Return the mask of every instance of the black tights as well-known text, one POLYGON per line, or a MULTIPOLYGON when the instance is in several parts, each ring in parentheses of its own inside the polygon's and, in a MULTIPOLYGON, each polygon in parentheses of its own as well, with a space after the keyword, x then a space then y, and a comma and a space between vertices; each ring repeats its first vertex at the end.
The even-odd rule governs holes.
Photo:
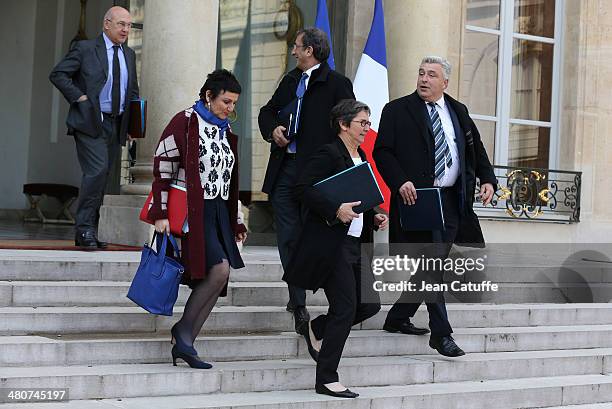
POLYGON ((192 291, 185 306, 183 315, 176 325, 177 334, 186 345, 192 345, 217 301, 219 295, 228 281, 230 271, 229 262, 223 258, 222 262, 211 267, 206 276, 192 291))

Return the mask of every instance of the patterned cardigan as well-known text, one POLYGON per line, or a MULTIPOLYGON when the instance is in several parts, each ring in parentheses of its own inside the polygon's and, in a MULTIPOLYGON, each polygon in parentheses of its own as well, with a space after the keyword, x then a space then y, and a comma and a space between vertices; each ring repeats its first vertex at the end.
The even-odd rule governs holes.
MULTIPOLYGON (((206 277, 205 264, 204 209, 204 192, 201 184, 199 170, 199 134, 198 117, 191 107, 176 114, 164 130, 154 156, 153 170, 154 178, 152 185, 153 198, 149 213, 149 218, 155 220, 168 218, 167 207, 168 191, 172 183, 186 188, 188 208, 187 217, 189 232, 182 238, 181 247, 181 260, 185 268, 182 282, 192 287, 195 280, 200 280, 206 277)), ((230 224, 235 234, 247 231, 242 221, 238 219, 238 165, 237 136, 228 130, 226 134, 232 151, 236 159, 231 176, 229 197, 226 202, 230 219, 230 224)))

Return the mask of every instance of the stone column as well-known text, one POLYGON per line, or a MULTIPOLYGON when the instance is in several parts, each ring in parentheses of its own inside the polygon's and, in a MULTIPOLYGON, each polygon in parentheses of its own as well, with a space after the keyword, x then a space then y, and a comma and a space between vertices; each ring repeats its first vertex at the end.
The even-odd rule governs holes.
MULTIPOLYGON (((416 86, 417 70, 422 57, 426 55, 434 55, 447 56, 449 51, 450 9, 448 0, 435 0, 423 1, 419 0, 407 2, 403 0, 386 0, 383 5, 385 18, 387 50, 387 59, 389 82, 389 93, 391 100, 413 92, 416 86)), ((458 25, 461 19, 457 16, 452 20, 459 20, 458 25)))
POLYGON ((102 206, 99 233, 101 240, 122 244, 139 245, 146 241, 150 233, 150 226, 138 220, 139 212, 150 189, 152 177, 152 157, 162 131, 174 114, 191 105, 198 97, 199 91, 205 80, 206 74, 214 70, 216 63, 219 0, 182 0, 179 5, 165 0, 147 0, 145 4, 142 61, 140 84, 140 96, 148 100, 147 125, 147 138, 137 141, 137 163, 131 170, 135 183, 123 186, 120 195, 106 195, 102 206))

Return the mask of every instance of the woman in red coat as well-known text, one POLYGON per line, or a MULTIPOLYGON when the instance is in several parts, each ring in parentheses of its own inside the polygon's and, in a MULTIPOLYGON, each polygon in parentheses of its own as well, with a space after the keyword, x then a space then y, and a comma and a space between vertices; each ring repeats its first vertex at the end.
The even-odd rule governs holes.
POLYGON ((226 70, 220 69, 209 74, 200 92, 200 99, 191 107, 175 115, 163 132, 154 156, 154 180, 152 184, 153 199, 148 218, 155 220, 155 231, 170 233, 167 209, 168 192, 172 184, 186 188, 188 208, 187 219, 182 240, 182 261, 185 268, 183 283, 189 285, 193 290, 186 303, 182 317, 172 328, 172 354, 174 366, 177 358, 181 358, 192 367, 206 369, 213 366, 199 358, 193 344, 219 296, 225 296, 230 269, 245 267, 235 242, 246 239, 246 228, 238 218, 238 170, 237 137, 229 128, 228 116, 233 112, 241 91, 241 86, 233 74, 226 70))

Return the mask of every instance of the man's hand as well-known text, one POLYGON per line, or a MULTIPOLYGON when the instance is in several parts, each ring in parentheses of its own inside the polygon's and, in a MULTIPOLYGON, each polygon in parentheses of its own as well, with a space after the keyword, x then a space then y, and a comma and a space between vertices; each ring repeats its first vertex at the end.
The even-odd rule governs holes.
POLYGON ((407 181, 399 188, 399 192, 404 204, 412 205, 416 202, 417 196, 416 190, 412 182, 407 181))
POLYGON ((87 95, 81 95, 77 100, 77 102, 82 102, 87 100, 88 99, 87 95))
POLYGON ((170 234, 170 224, 168 219, 160 219, 155 221, 155 230, 160 233, 165 233, 170 234))
POLYGON ((247 236, 247 232, 241 232, 236 235, 235 240, 237 242, 244 242, 246 240, 247 236))
POLYGON ((355 213, 352 208, 361 204, 361 201, 354 202, 342 203, 339 208, 336 215, 339 220, 346 224, 351 222, 354 219, 359 217, 359 214, 355 213))
POLYGON ((486 183, 481 185, 480 191, 480 195, 482 203, 485 206, 490 203, 493 198, 494 193, 494 189, 492 184, 490 183, 486 183))
POLYGON ((379 214, 381 213, 374 215, 374 225, 380 229, 380 230, 384 230, 388 227, 389 219, 385 214, 379 214))
POLYGON ((272 137, 277 146, 281 147, 281 148, 286 146, 289 142, 285 137, 284 132, 286 131, 286 127, 280 125, 276 127, 272 133, 272 137))

